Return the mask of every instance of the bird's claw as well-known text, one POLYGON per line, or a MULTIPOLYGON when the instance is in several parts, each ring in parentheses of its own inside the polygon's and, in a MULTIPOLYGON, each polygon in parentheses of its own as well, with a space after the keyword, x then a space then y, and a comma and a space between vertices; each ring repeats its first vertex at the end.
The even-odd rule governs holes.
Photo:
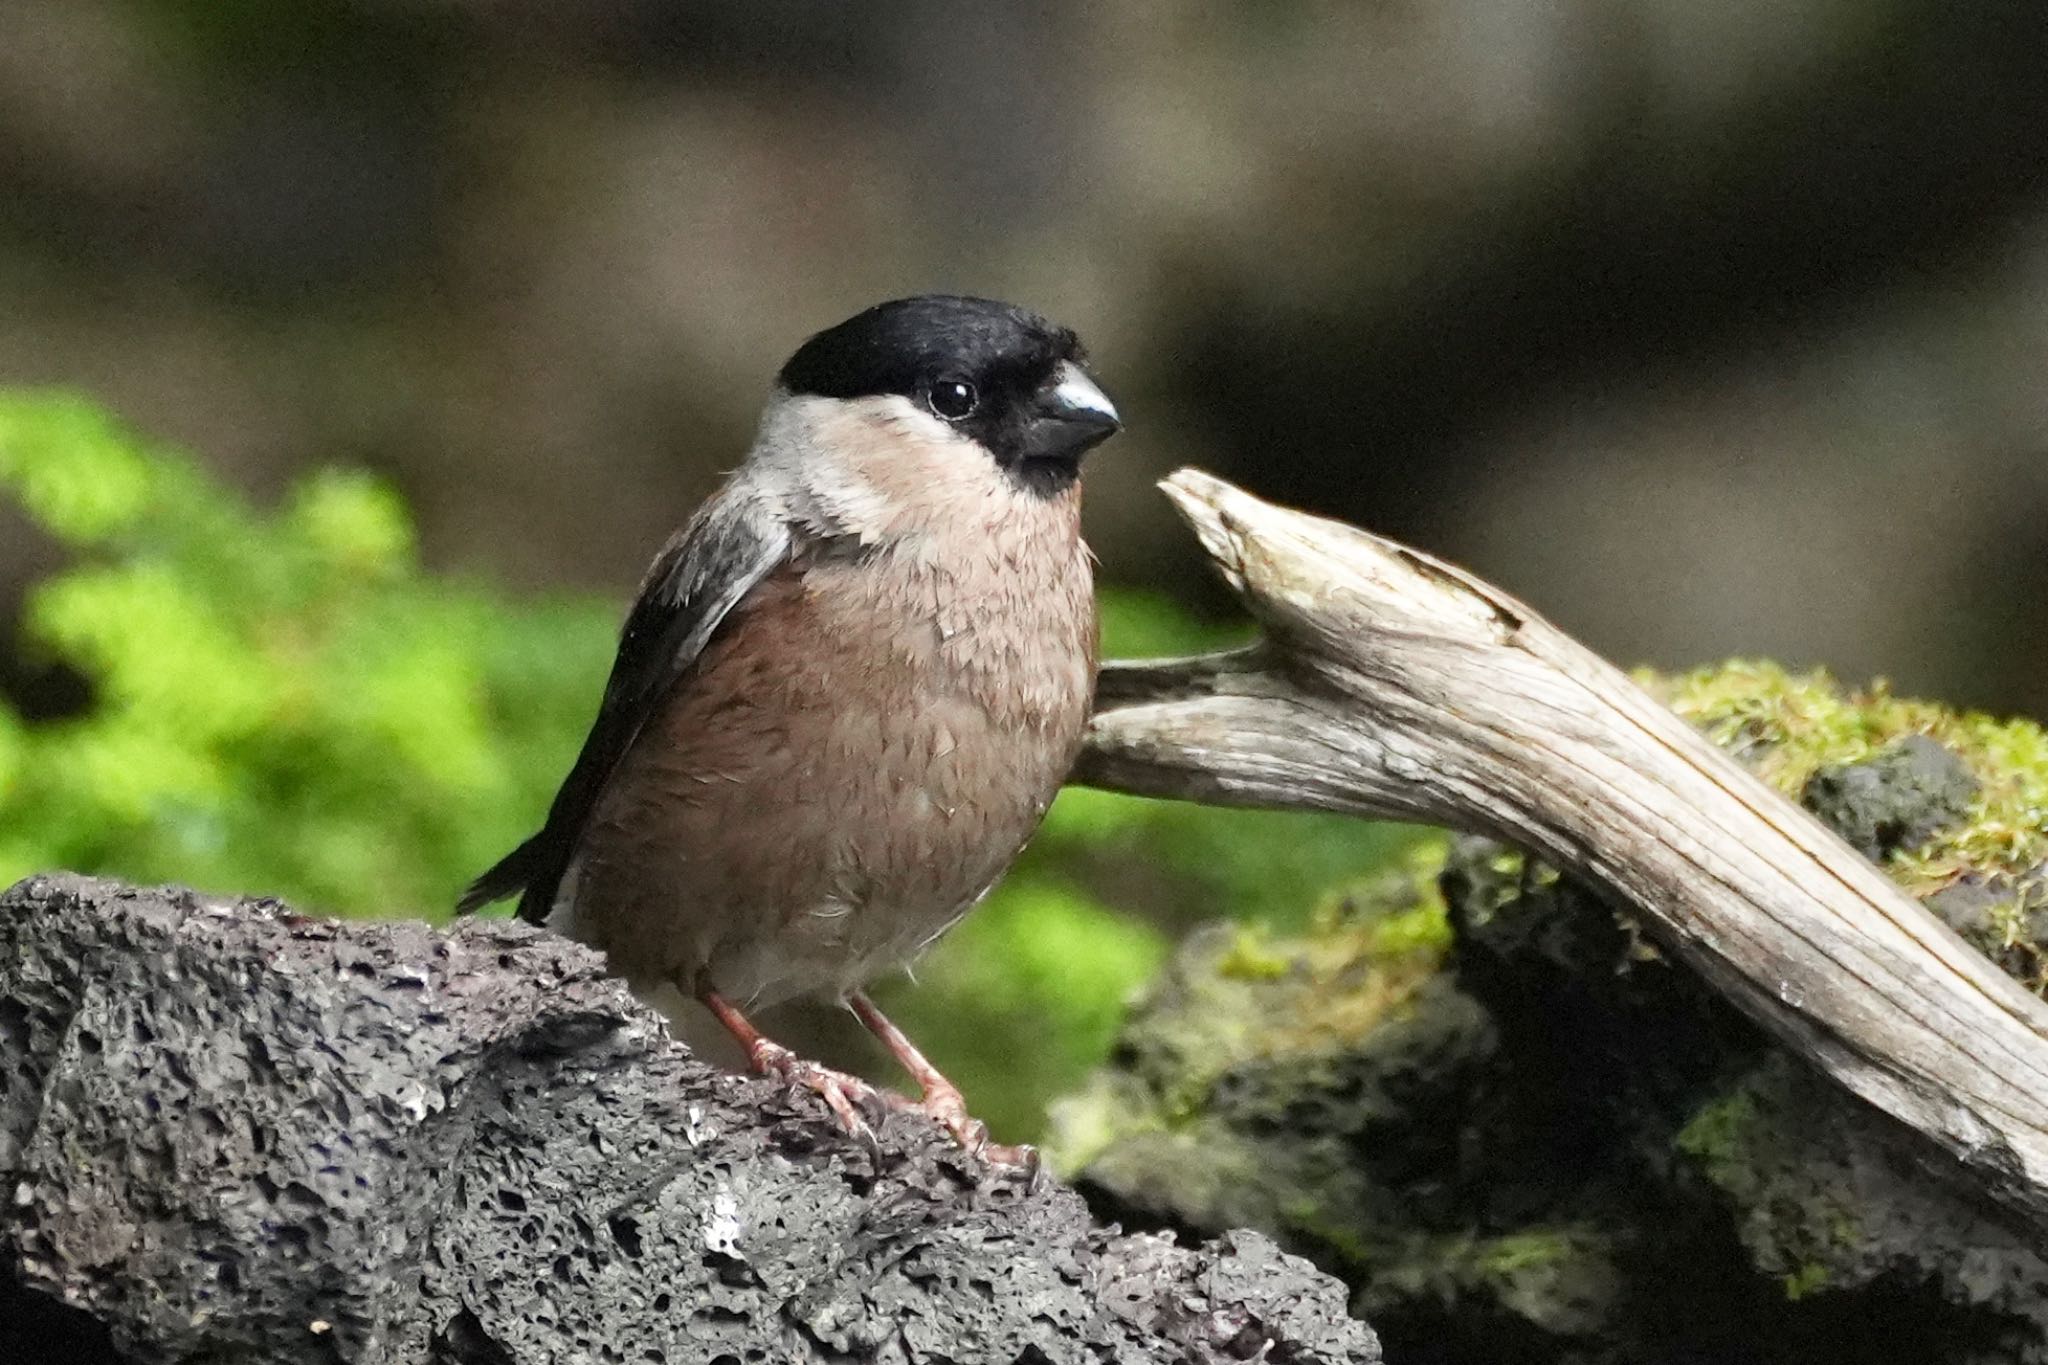
POLYGON ((1031 1172, 1035 1189, 1040 1165, 1037 1150, 1031 1146, 992 1143, 986 1124, 968 1114, 961 1091, 949 1085, 933 1085, 916 1101, 892 1094, 884 1096, 896 1109, 920 1114, 937 1124, 964 1150, 993 1164, 1017 1167, 1031 1172))
POLYGON ((864 1092, 856 1097, 861 1117, 871 1130, 879 1131, 886 1121, 892 1107, 889 1101, 893 1098, 886 1090, 870 1085, 864 1085, 864 1092))
POLYGON ((1029 1144, 1003 1144, 987 1143, 980 1150, 980 1155, 989 1162, 1021 1171, 1026 1175, 1030 1192, 1036 1194, 1043 1189, 1046 1179, 1039 1149, 1029 1144))
POLYGON ((1034 1146, 991 1143, 986 1125, 968 1113, 961 1091, 945 1081, 930 1083, 918 1101, 876 1087, 863 1080, 800 1057, 782 1045, 755 1034, 748 1047, 749 1066, 755 1073, 779 1078, 793 1089, 807 1089, 821 1098, 844 1131, 863 1143, 878 1164, 882 1158, 878 1131, 891 1110, 919 1113, 941 1127, 964 1151, 991 1164, 1025 1171, 1034 1194, 1043 1187, 1044 1174, 1040 1155, 1034 1146))
POLYGON ((883 1094, 867 1082, 799 1057, 784 1046, 763 1039, 749 1052, 750 1067, 758 1074, 780 1078, 793 1089, 807 1089, 821 1098, 844 1131, 863 1142, 874 1152, 879 1152, 879 1143, 874 1131, 887 1110, 883 1094))

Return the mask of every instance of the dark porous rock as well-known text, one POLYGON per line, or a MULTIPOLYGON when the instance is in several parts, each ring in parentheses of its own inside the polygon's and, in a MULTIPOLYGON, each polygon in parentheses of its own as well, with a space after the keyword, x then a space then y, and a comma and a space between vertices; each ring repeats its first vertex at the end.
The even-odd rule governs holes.
POLYGON ((1911 850, 1964 820, 1979 786, 1960 756, 1924 735, 1908 735, 1862 761, 1819 769, 1807 782, 1801 801, 1865 857, 1879 862, 1898 850, 1911 850))
POLYGON ((0 898, 0 1170, 9 1199, 0 1220, 0 1360, 409 1362, 1192 1361, 1376 1362, 1374 1334, 1346 1315, 1344 1287, 1255 1234, 1229 1234, 1199 1248, 1098 1226, 1072 1191, 968 1158, 917 1119, 892 1116, 871 1146, 841 1135, 812 1098, 698 1063, 580 947, 510 922, 468 922, 447 933, 405 923, 344 923, 301 917, 273 902, 226 902, 65 876, 27 881, 0 898))

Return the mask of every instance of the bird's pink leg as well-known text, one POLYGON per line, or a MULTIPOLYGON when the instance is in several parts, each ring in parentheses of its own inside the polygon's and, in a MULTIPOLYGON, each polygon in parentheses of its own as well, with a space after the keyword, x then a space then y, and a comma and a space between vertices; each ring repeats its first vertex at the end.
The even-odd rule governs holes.
POLYGON ((853 992, 847 1002, 861 1022, 892 1052, 921 1088, 921 1099, 915 1102, 882 1091, 884 1101, 925 1115, 945 1129, 962 1147, 996 1162, 1036 1169, 1039 1156, 1034 1148, 989 1143, 986 1126, 968 1114, 961 1090, 944 1076, 863 992, 853 992))
POLYGON ((881 1094, 864 1081, 796 1056, 790 1049, 767 1038, 731 1002, 701 981, 695 994, 742 1047, 755 1074, 775 1076, 818 1093, 848 1134, 872 1140, 870 1129, 860 1113, 860 1106, 878 1104, 881 1094))

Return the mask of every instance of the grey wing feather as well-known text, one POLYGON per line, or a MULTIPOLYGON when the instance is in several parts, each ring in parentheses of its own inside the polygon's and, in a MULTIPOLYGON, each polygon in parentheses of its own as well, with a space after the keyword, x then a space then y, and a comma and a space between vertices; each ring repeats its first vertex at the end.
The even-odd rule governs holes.
POLYGON ((554 800, 543 828, 474 881, 457 903, 459 914, 519 892, 518 917, 539 923, 547 917, 588 820, 614 769, 668 690, 693 667, 705 647, 749 592, 790 556, 794 540, 787 524, 736 480, 717 493, 665 547, 652 565, 623 627, 619 649, 597 718, 577 759, 554 800))

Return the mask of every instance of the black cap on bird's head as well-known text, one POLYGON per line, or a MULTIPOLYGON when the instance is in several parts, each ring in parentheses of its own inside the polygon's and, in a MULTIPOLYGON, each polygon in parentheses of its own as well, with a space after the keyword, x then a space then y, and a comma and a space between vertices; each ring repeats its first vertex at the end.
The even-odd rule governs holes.
POLYGON ((899 395, 985 447, 1001 465, 1039 482, 1070 484, 1085 452, 1121 428, 1115 407, 1083 370, 1085 355, 1074 333, 1013 305, 973 297, 926 295, 879 304, 810 338, 783 367, 778 382, 792 394, 845 398, 899 395))

